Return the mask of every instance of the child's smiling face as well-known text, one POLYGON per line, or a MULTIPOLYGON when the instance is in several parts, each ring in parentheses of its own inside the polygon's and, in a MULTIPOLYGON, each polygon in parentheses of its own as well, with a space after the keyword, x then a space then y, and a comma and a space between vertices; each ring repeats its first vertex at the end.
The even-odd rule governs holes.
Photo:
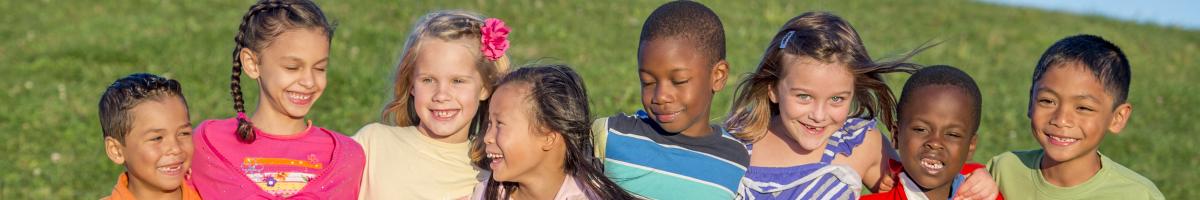
POLYGON ((130 189, 139 193, 146 192, 153 193, 178 190, 189 168, 193 147, 191 134, 192 130, 187 108, 178 96, 162 96, 161 99, 147 100, 137 105, 129 111, 132 120, 130 132, 125 136, 123 144, 111 138, 106 138, 106 149, 110 159, 116 163, 125 165, 129 177, 130 189))
POLYGON ((929 85, 916 88, 908 97, 913 99, 905 101, 905 112, 900 114, 899 130, 897 136, 897 145, 904 168, 909 177, 924 189, 937 191, 939 195, 948 193, 952 182, 974 150, 975 146, 977 126, 973 123, 975 119, 973 105, 977 103, 963 88, 946 85, 929 85))
POLYGON ((1101 82, 1084 66, 1077 62, 1068 63, 1048 67, 1042 77, 1035 84, 1029 113, 1033 135, 1045 151, 1045 158, 1054 162, 1066 162, 1089 156, 1098 156, 1096 152, 1106 130, 1117 134, 1123 128, 1131 108, 1127 102, 1114 108, 1114 97, 1108 93, 1101 82))
POLYGON ((489 167, 493 174, 492 178, 497 181, 506 182, 520 182, 540 173, 562 171, 565 155, 565 145, 559 138, 558 133, 550 132, 543 132, 544 128, 536 127, 533 102, 529 97, 532 85, 527 83, 508 83, 497 88, 494 98, 490 102, 488 129, 484 136, 486 156, 490 160, 489 167))
POLYGON ((282 114, 290 118, 297 119, 304 118, 312 107, 313 103, 321 96, 326 85, 326 73, 329 51, 329 39, 322 30, 317 28, 303 28, 284 31, 277 36, 264 48, 252 57, 243 54, 243 62, 247 75, 259 81, 260 91, 259 109, 282 114))
POLYGON ((642 85, 641 90, 642 104, 651 117, 667 132, 678 133, 694 137, 708 134, 708 120, 712 98, 715 92, 720 91, 725 85, 728 67, 724 60, 711 63, 712 58, 705 58, 703 53, 688 39, 668 38, 661 38, 641 42, 638 55, 640 80, 642 85))
POLYGON ((785 54, 781 62, 782 72, 777 83, 773 85, 769 93, 770 100, 778 105, 779 114, 772 119, 772 124, 777 123, 787 130, 789 136, 798 143, 802 149, 811 151, 822 149, 833 133, 840 129, 848 117, 852 103, 854 84, 854 77, 844 64, 823 63, 806 57, 785 54))
POLYGON ((462 142, 467 140, 468 127, 478 110, 481 102, 487 99, 488 95, 482 75, 477 70, 476 66, 479 59, 478 48, 469 44, 473 40, 462 40, 446 41, 434 38, 427 38, 422 41, 415 65, 415 69, 411 77, 412 85, 411 94, 413 98, 413 106, 420 120, 419 129, 425 134, 439 140, 449 142, 462 142))

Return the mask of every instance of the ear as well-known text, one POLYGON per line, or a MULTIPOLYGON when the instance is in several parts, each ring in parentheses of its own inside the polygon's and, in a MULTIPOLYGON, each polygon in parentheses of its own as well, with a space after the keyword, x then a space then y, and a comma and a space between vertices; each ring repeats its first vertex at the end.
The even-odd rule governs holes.
POLYGON ((1115 108, 1110 124, 1108 128, 1111 133, 1116 134, 1120 133, 1126 125, 1131 114, 1133 109, 1131 103, 1123 103, 1115 108))
POLYGON ((728 77, 729 66, 727 62, 723 58, 713 66, 712 71, 710 75, 712 83, 712 90, 714 93, 722 90, 726 86, 726 82, 728 77))
POLYGON ((775 91, 776 87, 775 84, 771 84, 769 85, 768 86, 768 93, 769 99, 771 103, 778 103, 778 98, 776 90, 775 91))
POLYGON ((479 101, 483 101, 487 100, 490 96, 491 94, 488 88, 485 83, 485 86, 481 88, 481 90, 479 96, 479 101))
POLYGON ((975 151, 978 138, 977 131, 975 136, 974 134, 971 138, 968 148, 967 157, 968 159, 973 158, 973 154, 975 151))
POLYGON ((258 79, 260 75, 259 67, 258 62, 259 61, 256 54, 248 48, 242 48, 239 52, 239 58, 242 64, 242 68, 243 72, 248 76, 253 79, 258 79))
POLYGON ((545 151, 549 151, 553 149, 561 136, 561 133, 554 131, 552 131, 547 133, 542 142, 541 146, 541 150, 545 151))
POLYGON ((123 154, 123 150, 124 146, 121 142, 111 137, 105 137, 105 152, 111 161, 119 165, 123 165, 125 159, 123 154))

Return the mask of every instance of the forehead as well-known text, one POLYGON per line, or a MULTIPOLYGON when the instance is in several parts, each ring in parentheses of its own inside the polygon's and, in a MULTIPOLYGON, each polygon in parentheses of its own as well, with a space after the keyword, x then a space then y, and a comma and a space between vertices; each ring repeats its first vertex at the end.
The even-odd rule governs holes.
POLYGON ((302 28, 300 29, 292 29, 284 31, 271 40, 270 44, 264 50, 263 54, 269 54, 265 57, 289 57, 314 62, 328 57, 329 47, 329 43, 328 38, 322 30, 314 28, 302 28))
POLYGON ((964 125, 971 125, 976 124, 970 120, 977 120, 974 106, 978 104, 966 89, 951 85, 935 84, 914 88, 911 94, 905 97, 912 99, 905 99, 903 107, 904 113, 900 113, 902 123, 912 120, 911 117, 922 116, 921 118, 925 120, 938 120, 954 122, 964 125))
POLYGON ((532 84, 525 82, 511 82, 499 86, 491 98, 489 107, 492 111, 501 112, 509 112, 515 110, 529 110, 527 109, 522 109, 526 107, 515 105, 522 105, 531 100, 529 97, 532 91, 532 84))
POLYGON ((703 71, 711 68, 710 63, 711 58, 706 58, 693 39, 679 38, 667 37, 669 38, 661 38, 644 41, 640 43, 638 55, 639 67, 639 71, 646 72, 698 71, 703 71))
POLYGON ((419 52, 414 52, 417 54, 416 61, 416 69, 418 74, 427 73, 461 75, 466 75, 477 74, 475 67, 477 58, 469 44, 461 40, 449 41, 438 39, 428 39, 422 42, 419 52))
POLYGON ((827 63, 818 61, 808 57, 784 54, 779 62, 780 72, 779 78, 781 82, 785 82, 791 84, 819 84, 825 86, 820 88, 826 88, 840 90, 846 90, 854 87, 854 75, 850 72, 849 67, 844 64, 836 63, 827 63))
POLYGON ((1113 97, 1105 87, 1102 81, 1095 76, 1089 68, 1078 62, 1068 62, 1049 66, 1037 82, 1035 82, 1035 92, 1042 91, 1047 91, 1066 96, 1093 97, 1100 101, 1107 102, 1113 101, 1113 97))
POLYGON ((164 95, 151 99, 147 99, 139 103, 129 110, 129 114, 131 117, 131 134, 142 132, 147 129, 172 128, 189 123, 187 108, 178 97, 170 95, 164 95))

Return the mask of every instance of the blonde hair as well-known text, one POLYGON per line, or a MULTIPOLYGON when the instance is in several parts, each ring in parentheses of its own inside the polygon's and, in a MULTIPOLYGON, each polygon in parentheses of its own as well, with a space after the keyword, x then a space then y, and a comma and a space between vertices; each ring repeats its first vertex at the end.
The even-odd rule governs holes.
MULTIPOLYGON (((450 10, 433 12, 425 15, 413 26, 412 31, 408 36, 397 63, 393 79, 392 97, 381 111, 381 123, 396 126, 414 126, 420 123, 413 106, 413 98, 410 93, 412 86, 411 78, 415 70, 417 57, 424 40, 437 39, 445 41, 467 40, 476 42, 468 44, 478 50, 481 44, 481 29, 485 18, 478 14, 467 11, 450 10)), ((476 70, 480 73, 485 88, 489 91, 493 91, 492 82, 500 77, 508 69, 509 61, 506 55, 494 61, 485 59, 482 52, 476 51, 474 53, 477 58, 476 70)), ((483 102, 472 121, 469 136, 474 136, 480 121, 486 112, 487 103, 483 102)))
POLYGON ((791 19, 778 31, 768 46, 756 70, 738 84, 736 95, 726 122, 726 130, 743 141, 753 142, 762 137, 768 128, 771 118, 778 114, 778 105, 769 101, 769 89, 779 81, 783 72, 782 60, 785 54, 809 58, 819 62, 845 64, 853 75, 854 89, 852 98, 854 102, 851 117, 873 119, 879 116, 888 129, 895 128, 895 98, 883 78, 884 73, 900 72, 913 73, 920 65, 904 62, 929 46, 924 45, 907 53, 895 61, 877 62, 872 60, 856 31, 848 22, 833 14, 825 12, 807 12, 791 19))

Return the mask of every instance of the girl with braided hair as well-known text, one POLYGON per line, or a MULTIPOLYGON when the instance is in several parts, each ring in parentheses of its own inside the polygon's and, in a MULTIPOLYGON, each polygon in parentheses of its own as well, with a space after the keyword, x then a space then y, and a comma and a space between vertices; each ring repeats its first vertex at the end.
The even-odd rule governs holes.
POLYGON ((198 126, 194 139, 195 152, 191 180, 204 198, 225 199, 270 199, 293 198, 326 199, 357 199, 365 157, 360 145, 342 134, 313 125, 311 121, 304 118, 325 89, 330 43, 334 29, 318 6, 309 0, 260 0, 245 13, 234 41, 231 91, 237 116, 231 118, 206 120, 198 126), (257 107, 252 114, 247 115, 244 105, 240 78, 243 73, 259 84, 257 107))

